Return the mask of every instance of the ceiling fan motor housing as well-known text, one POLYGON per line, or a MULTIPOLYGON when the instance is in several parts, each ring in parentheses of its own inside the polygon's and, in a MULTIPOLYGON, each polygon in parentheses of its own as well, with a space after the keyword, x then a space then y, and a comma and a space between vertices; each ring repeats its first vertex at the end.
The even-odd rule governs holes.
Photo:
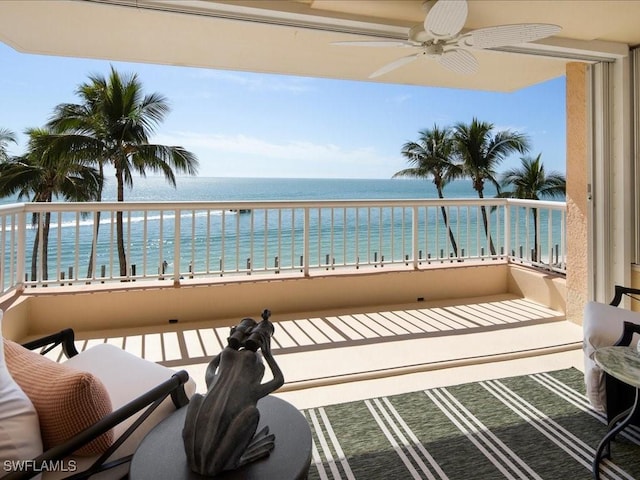
POLYGON ((443 45, 440 43, 430 43, 432 44, 425 45, 424 50, 425 53, 430 56, 439 56, 443 54, 443 45))

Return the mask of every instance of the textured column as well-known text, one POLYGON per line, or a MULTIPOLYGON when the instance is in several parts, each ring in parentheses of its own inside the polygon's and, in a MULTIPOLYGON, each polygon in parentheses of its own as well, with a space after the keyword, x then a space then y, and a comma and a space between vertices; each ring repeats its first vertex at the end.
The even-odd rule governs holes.
POLYGON ((587 65, 582 63, 568 63, 566 69, 566 92, 567 144, 566 167, 567 189, 566 199, 567 207, 567 276, 566 280, 567 290, 567 319, 581 324, 584 305, 588 298, 588 279, 589 271, 588 246, 589 184, 588 173, 589 169, 587 135, 588 128, 587 95, 587 65))

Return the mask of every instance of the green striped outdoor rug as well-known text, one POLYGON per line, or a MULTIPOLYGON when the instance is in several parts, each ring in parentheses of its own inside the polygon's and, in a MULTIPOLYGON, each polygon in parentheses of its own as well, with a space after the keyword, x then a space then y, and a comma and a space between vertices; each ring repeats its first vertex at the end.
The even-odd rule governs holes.
MULTIPOLYGON (((309 479, 403 480, 408 479, 529 479, 574 480, 591 478, 592 461, 597 445, 606 432, 606 419, 592 409, 584 394, 583 374, 575 369, 558 371, 461 385, 304 410, 313 433, 313 455, 309 479)), ((602 479, 640 479, 640 431, 627 430, 612 445, 613 461, 604 461, 601 467, 602 479)))

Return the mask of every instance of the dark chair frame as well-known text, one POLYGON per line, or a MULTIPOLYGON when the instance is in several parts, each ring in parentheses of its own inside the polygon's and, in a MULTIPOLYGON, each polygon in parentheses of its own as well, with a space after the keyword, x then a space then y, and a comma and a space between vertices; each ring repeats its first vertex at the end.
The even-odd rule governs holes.
MULTIPOLYGON (((607 404, 606 408, 607 414, 607 419, 610 424, 615 423, 620 419, 625 417, 633 406, 636 392, 635 388, 605 373, 605 384, 607 404)), ((630 346, 634 333, 640 334, 640 325, 625 321, 623 324, 623 331, 621 337, 615 342, 614 346, 630 346)), ((619 306, 624 295, 628 296, 634 300, 640 301, 640 297, 636 297, 633 295, 640 295, 640 289, 615 285, 614 297, 610 303, 613 306, 619 306)), ((635 415, 631 423, 635 425, 640 425, 640 415, 635 415)))
POLYGON ((640 289, 628 287, 617 285, 615 285, 614 293, 614 297, 610 303, 610 305, 615 306, 619 306, 622 299, 624 295, 629 296, 632 300, 640 301, 640 297, 636 297, 633 295, 640 295, 640 289))
MULTIPOLYGON (((169 395, 177 409, 182 408, 188 404, 189 400, 184 389, 184 385, 189 379, 188 373, 183 370, 177 372, 170 378, 118 409, 105 416, 93 425, 80 432, 63 444, 53 447, 31 461, 25 462, 24 467, 21 471, 14 471, 4 476, 2 480, 14 480, 31 478, 41 473, 40 466, 63 460, 77 450, 135 414, 147 408, 127 429, 90 467, 83 471, 74 473, 70 476, 65 478, 69 480, 79 480, 131 461, 132 455, 109 461, 108 460, 116 450, 169 395)), ((57 333, 23 344, 27 348, 33 350, 40 349, 40 354, 45 354, 60 344, 65 355, 69 358, 78 354, 74 341, 74 333, 72 329, 66 329, 57 333)))

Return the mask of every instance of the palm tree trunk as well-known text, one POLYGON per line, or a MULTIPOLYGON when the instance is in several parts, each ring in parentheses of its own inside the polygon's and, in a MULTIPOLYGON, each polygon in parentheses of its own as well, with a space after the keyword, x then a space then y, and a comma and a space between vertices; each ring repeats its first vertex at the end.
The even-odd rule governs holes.
POLYGON ((46 212, 43 225, 42 262, 42 280, 44 281, 48 280, 48 241, 50 225, 51 212, 46 212))
POLYGON ((489 241, 489 243, 490 251, 491 255, 496 255, 496 250, 493 242, 492 237, 488 230, 488 220, 486 208, 483 204, 481 208, 485 233, 489 241))
POLYGON ((120 267, 120 276, 125 278, 127 274, 126 251, 125 253, 124 242, 123 215, 123 211, 116 211, 116 225, 117 245, 118 255, 120 267))
POLYGON ((32 253, 31 272, 31 281, 37 281, 38 277, 38 262, 41 232, 42 230, 42 247, 41 270, 41 280, 44 281, 48 280, 48 239, 50 219, 51 214, 47 212, 42 223, 40 221, 40 213, 36 213, 36 229, 32 253))
MULTIPOLYGON (((458 249, 455 237, 451 228, 448 222, 447 213, 446 209, 443 204, 440 208, 444 223, 448 230, 449 238, 455 258, 458 256, 458 249)), ((438 195, 440 199, 443 199, 444 197, 441 186, 437 186, 438 195)))
MULTIPOLYGON (((491 255, 496 255, 495 247, 490 233, 488 230, 488 217, 486 207, 482 204, 481 209, 485 233, 487 237, 489 242, 490 252, 491 255)), ((483 193, 483 189, 481 186, 480 188, 476 188, 479 198, 484 199, 483 193)))
MULTIPOLYGON (((116 211, 116 226, 117 246, 120 268, 120 277, 127 277, 127 266, 126 253, 124 245, 123 211, 116 211)), ((123 173, 120 169, 116 171, 117 185, 117 199, 120 203, 124 201, 124 182, 123 173)))
POLYGON ((31 274, 31 280, 32 282, 37 280, 37 267, 38 253, 40 234, 40 228, 39 215, 41 214, 37 214, 36 221, 37 221, 36 225, 36 229, 33 247, 32 251, 31 274))
MULTIPOLYGON (((89 259, 88 270, 87 275, 87 279, 91 279, 93 275, 94 265, 94 255, 97 248, 97 244, 99 231, 101 212, 97 211, 95 218, 95 222, 94 235, 92 239, 92 246, 89 259)), ((104 170, 102 160, 99 163, 99 172, 100 184, 96 200, 101 203, 103 190, 104 180, 104 170)))
POLYGON ((91 279, 93 275, 94 265, 94 253, 97 248, 97 243, 99 230, 101 211, 96 212, 95 221, 94 232, 92 240, 92 245, 89 259, 87 275, 87 279, 91 279))

